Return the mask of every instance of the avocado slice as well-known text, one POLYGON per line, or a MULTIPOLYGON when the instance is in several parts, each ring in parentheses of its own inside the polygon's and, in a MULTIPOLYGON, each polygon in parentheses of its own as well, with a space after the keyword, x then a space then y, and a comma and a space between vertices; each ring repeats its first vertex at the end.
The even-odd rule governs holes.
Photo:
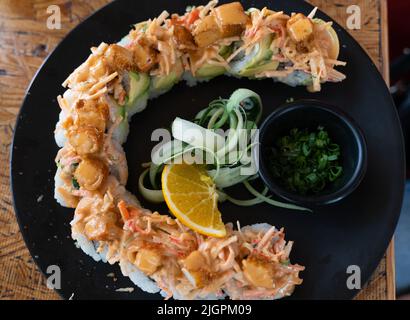
MULTIPOLYGON (((195 76, 196 78, 205 79, 210 79, 223 74, 226 72, 226 68, 222 66, 218 66, 207 63, 203 65, 196 71, 195 76)), ((222 46, 219 51, 219 55, 226 59, 232 53, 233 49, 232 45, 228 46, 222 46)))
POLYGON ((129 116, 131 116, 145 108, 146 102, 148 95, 148 89, 150 85, 150 78, 147 74, 143 73, 139 73, 130 71, 128 72, 129 78, 129 87, 127 91, 127 100, 124 106, 129 116))
POLYGON ((246 69, 245 70, 241 72, 241 76, 248 77, 252 77, 257 74, 266 71, 270 71, 278 69, 279 63, 278 61, 272 61, 272 60, 265 63, 261 63, 263 64, 250 68, 246 69))
POLYGON ((176 83, 180 81, 183 73, 183 69, 181 61, 178 61, 174 66, 170 73, 168 75, 160 76, 155 76, 151 78, 151 83, 149 91, 150 91, 150 98, 154 98, 170 90, 176 83))
POLYGON ((224 67, 210 64, 204 64, 203 66, 196 71, 195 76, 197 78, 204 79, 210 79, 223 74, 227 71, 226 70, 224 67))
POLYGON ((277 63, 270 60, 273 54, 272 50, 270 48, 273 39, 273 35, 269 34, 262 39, 259 43, 257 43, 249 54, 244 56, 240 59, 236 60, 231 63, 232 73, 238 76, 242 76, 249 77, 254 75, 257 73, 268 70, 275 70, 277 67, 277 63))
POLYGON ((114 113, 116 118, 120 117, 123 119, 122 120, 115 128, 112 135, 115 141, 116 140, 119 144, 123 144, 125 142, 129 132, 129 127, 128 116, 129 116, 126 108, 125 105, 119 105, 115 99, 109 96, 108 101, 110 108, 110 112, 114 113))

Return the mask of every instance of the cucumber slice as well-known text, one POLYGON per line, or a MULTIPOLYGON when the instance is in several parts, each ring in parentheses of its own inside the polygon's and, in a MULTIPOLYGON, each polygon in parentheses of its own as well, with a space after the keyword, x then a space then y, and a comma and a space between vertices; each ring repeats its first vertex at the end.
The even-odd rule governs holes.
POLYGON ((264 67, 273 67, 270 64, 273 53, 270 48, 273 38, 272 33, 263 38, 260 42, 256 44, 248 55, 245 55, 241 58, 237 60, 234 60, 231 64, 232 73, 237 76, 244 76, 248 77, 255 74, 254 69, 258 68, 256 73, 266 70, 273 70, 271 69, 264 69, 264 67))

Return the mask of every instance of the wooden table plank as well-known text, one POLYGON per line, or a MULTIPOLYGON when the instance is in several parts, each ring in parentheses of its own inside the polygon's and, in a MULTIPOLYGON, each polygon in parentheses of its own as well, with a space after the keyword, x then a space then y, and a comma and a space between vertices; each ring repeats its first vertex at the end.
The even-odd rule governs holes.
MULTIPOLYGON (((108 0, 28 0, 22 1, 0 0, 0 162, 1 166, 0 171, 0 299, 59 299, 58 295, 53 291, 46 288, 43 277, 37 269, 24 244, 15 219, 9 185, 9 159, 14 123, 28 84, 45 57, 50 53, 66 33, 96 10, 110 1, 108 0), (46 28, 47 7, 51 5, 59 5, 62 13, 62 30, 50 30, 46 28)), ((354 3, 360 6, 362 13, 362 29, 349 31, 366 50, 387 81, 388 72, 387 6, 385 0, 358 0, 354 3)), ((358 294, 357 299, 394 299, 394 252, 392 244, 366 287, 358 294)), ((347 16, 346 9, 352 2, 348 0, 310 0, 309 2, 317 6, 345 27, 347 16)))

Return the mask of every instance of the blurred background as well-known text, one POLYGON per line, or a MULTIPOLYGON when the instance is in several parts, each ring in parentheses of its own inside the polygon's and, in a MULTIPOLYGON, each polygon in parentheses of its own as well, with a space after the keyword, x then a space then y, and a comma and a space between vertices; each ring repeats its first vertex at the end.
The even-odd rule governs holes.
MULTIPOLYGON (((389 27, 390 79, 390 89, 401 119, 403 131, 406 143, 406 154, 409 155, 410 149, 410 25, 408 19, 410 12, 410 0, 388 0, 389 27)), ((396 232, 395 239, 396 269, 396 278, 397 298, 410 299, 410 249, 409 251, 410 238, 410 156, 407 156, 407 181, 402 212, 396 232)))

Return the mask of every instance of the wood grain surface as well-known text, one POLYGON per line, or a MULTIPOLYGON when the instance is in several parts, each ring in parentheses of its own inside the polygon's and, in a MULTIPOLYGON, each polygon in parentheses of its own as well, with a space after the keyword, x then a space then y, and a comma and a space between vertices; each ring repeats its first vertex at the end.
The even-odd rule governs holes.
MULTIPOLYGON (((23 241, 15 218, 9 184, 9 154, 15 120, 27 87, 35 73, 45 58, 65 35, 82 20, 110 1, 106 0, 17 0, 0 0, 0 299, 60 299, 54 291, 47 289, 44 279, 35 265, 23 241), (57 5, 61 8, 62 22, 62 30, 48 30, 46 23, 48 17, 47 8, 51 5, 57 5)), ((348 30, 367 51, 387 81, 388 78, 388 52, 386 0, 358 0, 354 3, 360 6, 362 24, 360 30, 348 30)), ((371 279, 356 298, 361 299, 395 299, 394 276, 394 252, 392 244, 371 279)), ((346 9, 352 2, 348 0, 310 0, 309 2, 317 6, 346 28, 346 9)))

